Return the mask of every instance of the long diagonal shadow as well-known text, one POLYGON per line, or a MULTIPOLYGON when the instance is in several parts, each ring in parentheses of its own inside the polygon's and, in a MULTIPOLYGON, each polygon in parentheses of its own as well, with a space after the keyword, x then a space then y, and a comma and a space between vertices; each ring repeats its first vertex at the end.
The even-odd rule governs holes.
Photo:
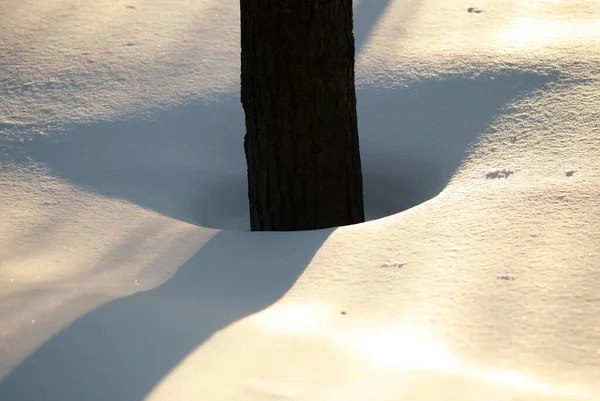
POLYGON ((30 356, 0 383, 0 399, 15 401, 36 400, 59 401, 71 399, 93 401, 119 400, 124 401, 142 400, 161 379, 187 355, 217 331, 242 318, 267 307, 281 297, 293 284, 332 230, 312 232, 264 234, 229 231, 220 232, 201 248, 169 281, 154 289, 110 302, 86 314, 64 329, 30 356))

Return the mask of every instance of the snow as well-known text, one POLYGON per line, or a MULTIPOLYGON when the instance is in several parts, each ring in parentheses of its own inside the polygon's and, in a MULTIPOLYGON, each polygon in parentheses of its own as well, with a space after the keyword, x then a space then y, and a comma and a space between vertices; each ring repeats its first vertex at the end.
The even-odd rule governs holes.
POLYGON ((600 316, 597 312, 600 283, 600 115, 600 1, 596 0, 363 0, 356 5, 358 109, 365 182, 367 223, 334 229, 294 233, 248 233, 242 111, 239 101, 239 4, 235 1, 0 0, 0 400, 400 400, 600 400, 600 316))

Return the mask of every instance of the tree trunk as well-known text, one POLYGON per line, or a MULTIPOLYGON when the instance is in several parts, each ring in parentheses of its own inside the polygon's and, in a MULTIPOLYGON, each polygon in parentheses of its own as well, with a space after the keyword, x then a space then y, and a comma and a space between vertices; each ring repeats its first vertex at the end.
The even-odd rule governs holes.
POLYGON ((316 229, 364 222, 362 176, 359 148, 354 77, 354 49, 352 0, 241 0, 241 97, 246 123, 245 149, 247 162, 251 225, 252 231, 290 231, 316 229))

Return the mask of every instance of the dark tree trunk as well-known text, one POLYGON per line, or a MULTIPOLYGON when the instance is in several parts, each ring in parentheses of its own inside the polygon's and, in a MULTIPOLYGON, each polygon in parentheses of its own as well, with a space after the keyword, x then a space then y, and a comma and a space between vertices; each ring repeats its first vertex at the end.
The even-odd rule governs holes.
POLYGON ((245 152, 247 161, 251 227, 255 231, 292 231, 324 228, 364 222, 362 177, 359 149, 354 78, 354 50, 352 0, 241 0, 241 98, 246 120, 245 152))

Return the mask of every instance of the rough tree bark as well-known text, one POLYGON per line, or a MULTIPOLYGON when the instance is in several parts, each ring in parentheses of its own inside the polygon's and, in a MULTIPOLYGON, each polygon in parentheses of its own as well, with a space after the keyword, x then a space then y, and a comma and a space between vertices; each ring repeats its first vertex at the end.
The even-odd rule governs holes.
POLYGON ((245 114, 246 130, 244 145, 247 160, 251 229, 255 231, 292 231, 324 228, 364 222, 362 174, 359 150, 354 73, 354 45, 352 0, 240 0, 241 12, 241 99, 245 114))

